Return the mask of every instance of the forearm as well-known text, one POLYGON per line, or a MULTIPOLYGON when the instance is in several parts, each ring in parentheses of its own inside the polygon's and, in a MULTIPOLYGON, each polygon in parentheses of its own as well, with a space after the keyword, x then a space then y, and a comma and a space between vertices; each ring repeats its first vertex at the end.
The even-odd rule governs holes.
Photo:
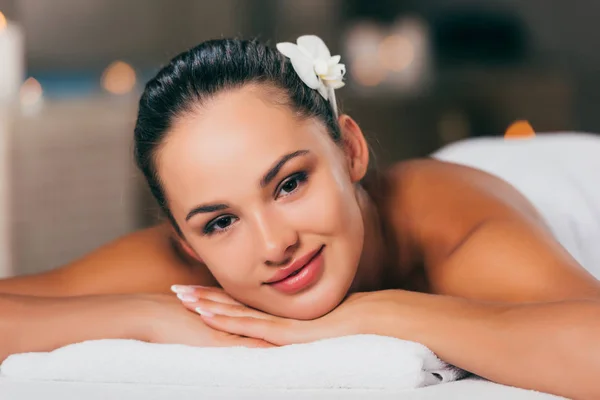
POLYGON ((178 245, 174 241, 166 226, 158 226, 129 234, 103 246, 89 254, 64 266, 37 274, 6 279, 0 279, 0 293, 8 294, 53 297, 81 296, 93 294, 159 293, 171 293, 169 289, 172 284, 216 286, 216 281, 205 266, 185 255, 178 245))
POLYGON ((47 298, 0 294, 0 363, 9 355, 24 352, 49 351, 70 344, 88 340, 118 338, 129 338, 134 339, 141 335, 139 322, 129 306, 135 299, 130 300, 124 296, 87 296, 67 298, 47 298))
MULTIPOLYGON (((405 320, 392 323, 389 317, 380 326, 381 333, 423 343, 447 362, 499 383, 547 392, 573 398, 600 398, 600 387, 597 383, 597 373, 600 369, 600 304, 595 301, 567 301, 554 303, 513 305, 492 305, 480 304, 462 299, 414 293, 407 305, 407 297, 398 291, 398 305, 403 308, 410 307, 411 319, 416 322, 407 327, 405 320)), ((405 310, 397 315, 407 315, 405 310)))

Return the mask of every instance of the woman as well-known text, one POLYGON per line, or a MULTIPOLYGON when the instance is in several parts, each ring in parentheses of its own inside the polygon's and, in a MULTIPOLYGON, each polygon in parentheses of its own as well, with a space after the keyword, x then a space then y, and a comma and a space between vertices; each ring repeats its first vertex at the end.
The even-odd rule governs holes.
MULTIPOLYGON (((333 57, 307 71, 290 45, 278 47, 286 56, 255 41, 221 40, 206 42, 176 57, 148 83, 141 99, 135 134, 135 157, 153 193, 169 219, 169 224, 130 235, 72 264, 41 275, 9 279, 0 283, 3 357, 14 352, 50 350, 73 342, 101 338, 131 338, 160 343, 180 343, 202 346, 268 346, 304 342, 329 337, 363 333, 387 335, 423 343, 448 362, 496 382, 577 398, 599 398, 600 389, 595 380, 600 364, 600 285, 555 239, 537 209, 509 183, 479 170, 431 159, 403 162, 373 178, 366 178, 369 156, 362 130, 349 115, 336 115, 334 88, 340 86, 341 68, 333 57), (178 296, 166 294, 173 283, 178 296)), ((313 37, 299 40, 299 44, 329 54, 322 42, 313 37)))

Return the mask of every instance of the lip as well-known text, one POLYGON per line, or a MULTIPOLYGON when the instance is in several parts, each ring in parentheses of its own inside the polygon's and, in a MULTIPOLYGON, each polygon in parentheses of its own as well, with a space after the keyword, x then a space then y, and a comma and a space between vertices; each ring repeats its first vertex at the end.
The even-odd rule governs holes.
POLYGON ((274 274, 272 278, 265 282, 265 284, 273 284, 281 281, 287 278, 292 274, 297 271, 301 269, 311 262, 316 256, 320 254, 324 247, 324 245, 316 249, 295 260, 288 266, 284 267, 280 269, 274 274))
MULTIPOLYGON (((299 265, 304 259, 309 258, 305 264, 289 274, 281 280, 275 281, 268 284, 273 289, 288 295, 292 295, 303 291, 313 286, 319 280, 323 273, 324 267, 324 257, 323 253, 324 245, 319 250, 299 259, 298 260, 299 265)), ((291 267, 287 267, 291 269, 284 272, 292 271, 291 267)))

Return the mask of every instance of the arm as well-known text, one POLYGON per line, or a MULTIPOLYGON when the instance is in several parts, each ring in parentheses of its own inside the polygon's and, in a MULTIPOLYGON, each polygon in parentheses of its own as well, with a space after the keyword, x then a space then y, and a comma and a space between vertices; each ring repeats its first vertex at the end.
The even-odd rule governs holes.
POLYGON ((593 300, 566 300, 561 302, 512 305, 489 304, 459 298, 393 290, 375 293, 369 312, 365 306, 364 321, 358 332, 385 335, 423 343, 445 361, 493 381, 503 384, 551 393, 575 399, 600 398, 600 387, 597 382, 597 373, 600 369, 600 302, 593 300))
MULTIPOLYGON (((156 343, 181 344, 200 347, 231 347, 235 346, 256 347, 270 347, 271 345, 261 340, 239 336, 213 330, 209 327, 196 314, 186 310, 175 296, 163 294, 132 294, 80 296, 74 297, 48 298, 0 294, 0 363, 9 355, 18 353, 49 351, 71 344, 89 340, 106 339, 132 339, 156 343)), ((218 292, 216 298, 222 297, 218 292)))
POLYGON ((142 323, 143 314, 139 314, 141 300, 125 296, 88 296, 73 298, 47 298, 0 294, 0 362, 10 354, 26 352, 49 351, 65 345, 86 340, 122 338, 133 339, 142 339, 145 327, 142 323))
POLYGON ((0 280, 0 293, 51 297, 72 296, 93 294, 154 292, 168 293, 171 284, 190 284, 214 286, 216 282, 205 266, 192 260, 179 250, 167 225, 162 225, 130 234, 104 246, 88 255, 65 266, 43 273, 0 280))
POLYGON ((600 368, 600 301, 591 299, 519 304, 506 304, 477 301, 462 298, 397 290, 353 294, 333 311, 318 319, 297 321, 274 316, 243 306, 212 299, 210 290, 196 289, 197 301, 184 305, 191 309, 198 307, 210 313, 201 315, 202 320, 214 329, 248 337, 259 338, 278 345, 310 342, 327 338, 358 334, 375 334, 423 343, 445 361, 461 368, 498 383, 551 393, 575 399, 600 399, 600 387, 597 383, 597 372, 600 368))
MULTIPOLYGON (((600 366, 600 283, 580 265, 555 240, 533 207, 510 185, 482 172, 463 167, 431 162, 423 166, 412 199, 417 200, 410 210, 416 223, 409 229, 423 256, 424 266, 432 293, 445 296, 414 295, 416 315, 411 319, 415 324, 410 337, 429 346, 445 360, 497 382, 580 398, 595 398, 600 396, 594 373, 600 366)), ((402 296, 404 302, 410 297, 402 296)))
POLYGON ((167 226, 159 226, 126 236, 67 266, 43 274, 0 280, 0 363, 9 355, 22 352, 49 351, 70 344, 87 340, 124 338, 160 343, 186 344, 196 346, 270 346, 264 341, 246 338, 215 331, 205 325, 197 315, 186 310, 169 290, 171 284, 184 284, 212 286, 216 283, 204 265, 195 262, 177 249, 167 226))

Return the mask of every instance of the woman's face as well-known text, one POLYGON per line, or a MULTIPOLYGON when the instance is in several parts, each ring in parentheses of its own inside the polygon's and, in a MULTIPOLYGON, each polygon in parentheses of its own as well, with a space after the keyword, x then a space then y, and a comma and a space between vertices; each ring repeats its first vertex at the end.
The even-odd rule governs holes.
POLYGON ((328 313, 344 298, 355 276, 363 245, 363 221, 354 183, 365 174, 354 169, 351 155, 332 141, 323 125, 312 119, 299 119, 285 106, 271 104, 259 88, 248 87, 220 95, 197 111, 181 118, 172 128, 158 154, 157 166, 170 209, 184 236, 186 244, 204 262, 221 285, 231 296, 250 306, 275 315, 299 319, 312 319, 328 313))

